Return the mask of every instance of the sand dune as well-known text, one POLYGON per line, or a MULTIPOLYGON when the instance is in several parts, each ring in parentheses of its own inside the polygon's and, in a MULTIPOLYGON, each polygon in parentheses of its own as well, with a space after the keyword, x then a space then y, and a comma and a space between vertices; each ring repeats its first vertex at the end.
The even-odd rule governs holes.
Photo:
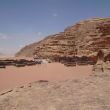
POLYGON ((27 67, 23 67, 17 68, 19 67, 9 66, 5 68, 7 69, 0 69, 0 91, 6 89, 21 85, 27 83, 33 82, 37 80, 64 80, 73 78, 77 78, 84 77, 90 74, 91 74, 92 70, 92 66, 82 66, 70 67, 66 67, 62 64, 58 63, 51 63, 49 64, 45 64, 27 67))

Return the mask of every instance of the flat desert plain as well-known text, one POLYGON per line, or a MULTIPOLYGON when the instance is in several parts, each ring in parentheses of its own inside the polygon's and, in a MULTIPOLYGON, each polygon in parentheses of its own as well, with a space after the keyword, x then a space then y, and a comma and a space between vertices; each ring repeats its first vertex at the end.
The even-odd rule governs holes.
POLYGON ((33 82, 39 80, 50 80, 48 81, 61 80, 74 79, 81 78, 85 77, 91 74, 92 72, 92 66, 79 66, 71 67, 67 67, 62 64, 58 63, 47 63, 49 64, 44 64, 32 66, 20 67, 8 66, 4 69, 0 69, 0 91, 11 88, 22 85, 28 83, 33 82))

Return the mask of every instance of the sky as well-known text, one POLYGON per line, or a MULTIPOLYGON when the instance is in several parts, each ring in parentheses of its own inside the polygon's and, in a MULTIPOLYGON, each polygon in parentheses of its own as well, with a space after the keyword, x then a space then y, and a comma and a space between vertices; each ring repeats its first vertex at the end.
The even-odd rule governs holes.
POLYGON ((36 42, 44 38, 49 35, 61 32, 67 27, 73 25, 81 20, 82 20, 99 17, 110 17, 110 0, 0 0, 0 53, 9 54, 14 54, 23 47, 31 43, 36 42))

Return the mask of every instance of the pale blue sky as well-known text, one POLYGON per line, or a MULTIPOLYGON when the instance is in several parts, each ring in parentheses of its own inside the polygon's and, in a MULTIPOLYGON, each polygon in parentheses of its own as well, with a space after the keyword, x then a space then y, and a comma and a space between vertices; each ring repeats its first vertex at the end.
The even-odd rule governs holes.
POLYGON ((21 47, 30 43, 35 42, 47 36, 48 35, 56 33, 63 31, 66 27, 70 26, 81 20, 97 17, 110 17, 110 0, 0 0, 0 52, 5 53, 12 54, 18 51, 21 47))

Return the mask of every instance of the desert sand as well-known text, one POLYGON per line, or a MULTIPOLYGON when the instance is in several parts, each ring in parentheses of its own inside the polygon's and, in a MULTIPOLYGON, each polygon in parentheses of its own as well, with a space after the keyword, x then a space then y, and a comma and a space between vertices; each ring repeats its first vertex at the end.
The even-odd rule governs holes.
POLYGON ((87 76, 89 77, 78 79, 71 79, 63 81, 54 81, 44 82, 38 81, 24 85, 5 91, 0 92, 0 110, 110 110, 110 71, 106 71, 104 72, 95 72, 94 74, 87 76))
POLYGON ((74 78, 74 79, 84 77, 90 75, 92 72, 92 66, 81 66, 71 67, 67 67, 62 64, 58 63, 48 63, 50 64, 46 64, 31 66, 21 67, 7 66, 6 69, 0 69, 0 91, 10 88, 11 88, 25 84, 39 80, 47 80, 51 81, 58 80, 65 80, 69 79, 74 78))

